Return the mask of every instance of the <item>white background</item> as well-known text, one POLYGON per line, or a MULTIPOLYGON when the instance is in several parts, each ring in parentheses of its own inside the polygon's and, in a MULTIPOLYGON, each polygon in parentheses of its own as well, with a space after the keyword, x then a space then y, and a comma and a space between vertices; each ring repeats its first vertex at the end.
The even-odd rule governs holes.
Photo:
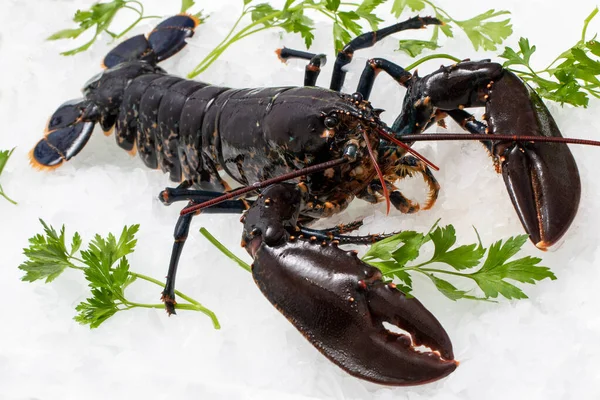
MULTIPOLYGON (((525 288, 531 299, 496 303, 450 302, 419 276, 415 280, 415 294, 439 318, 452 339, 460 367, 446 379, 422 387, 388 388, 353 379, 318 353, 259 293, 249 274, 230 262, 196 232, 203 225, 237 253, 248 258, 239 245, 241 229, 237 216, 206 215, 196 218, 180 264, 177 288, 217 312, 223 329, 215 332, 208 318, 199 313, 183 312, 169 319, 162 310, 137 310, 119 314, 94 331, 73 322, 74 307, 88 296, 87 284, 79 271, 67 271, 51 284, 21 282, 22 248, 27 246, 27 238, 40 231, 38 217, 57 227, 64 223, 70 235, 77 229, 87 243, 94 233, 120 232, 124 224, 141 223, 137 251, 130 257, 133 270, 159 278, 165 275, 172 243, 172 232, 180 206, 164 207, 155 199, 161 189, 171 184, 162 172, 146 170, 140 160, 129 156, 98 130, 78 157, 56 171, 41 173, 29 168, 27 154, 41 136, 47 119, 63 101, 80 96, 80 86, 98 71, 103 56, 112 46, 104 36, 88 52, 69 58, 57 54, 75 45, 66 41, 48 42, 43 39, 57 30, 72 26, 70 19, 77 8, 88 8, 91 1, 3 1, 0 21, 0 149, 17 147, 0 180, 6 192, 20 203, 16 207, 0 199, 0 292, 4 296, 0 337, 0 399, 399 399, 600 399, 600 322, 597 289, 600 285, 597 244, 600 149, 572 147, 584 183, 579 213, 559 250, 542 254, 528 242, 523 253, 540 256, 559 278, 525 288)), ((360 233, 409 229, 425 231, 440 217, 443 224, 454 224, 463 243, 475 241, 472 225, 477 227, 485 244, 523 232, 505 190, 482 146, 476 143, 417 144, 416 148, 443 168, 437 175, 443 188, 435 208, 410 217, 393 212, 386 218, 384 205, 372 206, 357 200, 349 211, 325 225, 365 216, 367 223, 360 233)), ((521 35, 539 47, 533 63, 541 68, 579 39, 582 22, 595 6, 591 1, 560 2, 507 0, 499 2, 437 0, 438 4, 460 20, 492 8, 511 10, 514 33, 506 43, 514 48, 521 35)), ((281 64, 272 52, 281 45, 302 49, 301 37, 267 31, 233 46, 200 78, 211 83, 236 87, 297 85, 303 82, 303 62, 281 64)), ((197 3, 212 15, 206 24, 199 27, 188 48, 162 66, 174 74, 185 75, 222 39, 238 14, 242 0, 223 0, 197 3)), ((588 110, 547 104, 565 136, 598 139, 599 100, 591 100, 588 110)), ((404 66, 412 61, 394 50, 398 43, 391 38, 371 49, 357 53, 344 91, 353 92, 366 58, 374 56, 386 57, 404 66)), ((373 105, 387 110, 383 117, 390 124, 399 111, 404 91, 383 75, 378 79, 372 98, 373 105)), ((456 39, 446 41, 443 51, 464 58, 494 58, 503 49, 487 54, 475 52, 463 33, 455 29, 456 39)), ((318 23, 313 50, 327 52, 331 60, 318 83, 326 87, 332 63, 330 27, 325 21, 318 23)), ((127 294, 141 302, 158 302, 160 287, 139 282, 127 294)), ((178 12, 179 2, 144 1, 150 14, 169 15, 178 12)), ((403 186, 417 197, 422 196, 423 184, 418 180, 403 186)), ((427 32, 406 32, 401 38, 428 38, 427 32)), ((421 75, 438 68, 438 61, 420 67, 421 75)), ((151 21, 130 33, 148 32, 155 23, 151 21)), ((600 28, 598 20, 591 24, 588 38, 600 28)), ((386 15, 388 4, 378 14, 386 15)))

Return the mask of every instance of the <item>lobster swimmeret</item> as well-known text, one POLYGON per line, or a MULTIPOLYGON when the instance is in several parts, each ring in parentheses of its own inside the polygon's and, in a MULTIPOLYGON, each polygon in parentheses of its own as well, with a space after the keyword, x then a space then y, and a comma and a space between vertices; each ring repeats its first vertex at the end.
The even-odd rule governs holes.
POLYGON ((356 197, 373 203, 385 200, 404 213, 432 207, 440 187, 428 167, 430 163, 404 144, 419 139, 415 135, 449 115, 474 134, 495 134, 495 142, 485 142, 502 172, 522 223, 536 245, 544 249, 557 241, 568 228, 576 212, 580 194, 579 175, 573 158, 565 143, 521 143, 497 134, 507 133, 515 136, 560 137, 559 130, 538 96, 512 73, 489 61, 458 63, 421 78, 384 59, 369 60, 354 95, 339 94, 344 81, 343 66, 351 61, 353 53, 393 33, 442 23, 433 17, 417 17, 355 38, 338 54, 330 89, 314 87, 324 56, 284 49, 277 54, 283 59, 294 57, 308 59, 304 87, 230 89, 168 75, 156 64, 182 49, 198 23, 191 17, 179 14, 159 24, 147 38, 141 34, 120 44, 104 58, 105 71, 85 84, 83 98, 62 104, 49 121, 44 137, 31 152, 32 163, 39 168, 54 168, 76 155, 84 146, 97 122, 106 132, 114 127, 118 145, 131 153, 137 152, 149 168, 160 168, 181 185, 162 191, 158 198, 164 203, 190 201, 177 222, 173 250, 163 297, 169 313, 174 313, 175 270, 193 217, 198 211, 244 213, 242 244, 254 259, 252 276, 263 293, 318 350, 349 373, 374 382, 393 385, 419 384, 442 378, 456 369, 451 342, 436 318, 414 298, 409 299, 391 283, 384 282, 380 271, 337 246, 346 243, 368 244, 387 235, 361 236, 344 235, 360 226, 360 222, 325 230, 309 229, 310 222, 340 212, 356 197), (402 112, 390 129, 378 117, 382 110, 374 109, 367 100, 378 71, 384 71, 408 89, 402 112), (395 181, 413 173, 420 173, 429 187, 428 201, 422 206, 407 199, 393 186, 395 181), (477 121, 462 108, 486 106, 487 124, 477 121), (248 189, 232 192, 218 173, 222 171, 248 189), (408 333, 402 335, 385 329, 383 322, 394 324, 408 333), (416 349, 421 344, 432 349, 423 353, 416 349))

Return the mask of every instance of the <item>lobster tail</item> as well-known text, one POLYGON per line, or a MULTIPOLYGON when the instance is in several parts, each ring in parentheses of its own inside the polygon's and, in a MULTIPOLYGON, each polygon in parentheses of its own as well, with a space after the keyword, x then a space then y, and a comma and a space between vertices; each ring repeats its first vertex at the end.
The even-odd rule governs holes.
POLYGON ((83 99, 75 99, 67 102, 60 106, 50 119, 46 128, 44 138, 39 141, 30 153, 30 160, 32 165, 39 169, 50 169, 55 168, 79 153, 86 144, 90 137, 97 119, 95 108, 91 102, 83 99))
POLYGON ((103 67, 110 68, 125 62, 140 60, 148 62, 154 65, 174 55, 187 45, 186 39, 194 35, 194 30, 199 23, 199 21, 196 17, 184 14, 180 14, 169 18, 159 24, 147 37, 144 35, 137 35, 121 43, 108 53, 103 62, 103 67))

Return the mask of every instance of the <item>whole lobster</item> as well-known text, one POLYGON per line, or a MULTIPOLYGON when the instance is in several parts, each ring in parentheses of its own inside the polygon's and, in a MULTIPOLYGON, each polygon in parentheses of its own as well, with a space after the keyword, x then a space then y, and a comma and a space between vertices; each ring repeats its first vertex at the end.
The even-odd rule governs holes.
POLYGON ((307 227, 312 221, 343 211, 355 196, 373 203, 385 200, 404 213, 432 207, 440 187, 427 165, 433 165, 407 145, 423 137, 440 139, 440 135, 415 135, 449 115, 475 135, 460 135, 472 140, 484 140, 502 172, 523 225, 538 247, 544 248, 556 242, 567 229, 576 212, 581 190, 576 164, 547 109, 532 90, 498 64, 487 61, 459 63, 421 78, 384 59, 373 59, 368 62, 355 95, 339 94, 345 78, 342 67, 350 61, 355 50, 368 47, 392 33, 442 23, 433 17, 417 17, 355 38, 338 54, 330 90, 314 86, 325 56, 284 49, 279 52, 280 58, 309 58, 304 87, 229 89, 168 75, 156 64, 182 49, 198 23, 191 16, 179 15, 160 23, 147 38, 141 34, 120 44, 103 59, 106 70, 85 84, 83 98, 62 104, 47 124, 46 135, 31 151, 32 164, 40 168, 56 168, 82 150, 97 122, 106 132, 114 127, 118 145, 131 153, 137 152, 149 168, 162 168, 179 187, 165 189, 158 197, 165 204, 189 200, 177 223, 173 249, 163 299, 170 314, 175 312, 174 288, 177 265, 193 216, 201 212, 244 213, 242 244, 254 259, 252 275, 262 292, 319 351, 350 374, 378 383, 393 385, 421 384, 442 378, 457 368, 450 339, 438 321, 417 299, 407 297, 392 284, 384 282, 380 271, 337 246, 348 243, 369 244, 387 235, 349 236, 344 234, 360 226, 360 222, 321 231, 307 227), (367 101, 377 72, 385 71, 408 89, 403 110, 391 128, 379 119, 380 112, 367 101), (429 199, 423 207, 405 198, 393 183, 411 173, 421 173, 429 187, 429 199), (463 107, 486 106, 487 125, 466 114, 463 107), (218 173, 222 171, 246 187, 232 191, 218 173), (409 334, 398 334, 385 329, 383 322, 394 324, 409 334), (492 142, 484 134, 497 134, 492 142), (423 344, 432 351, 416 350, 423 344), (528 143, 543 140, 561 143, 528 143), (511 118, 520 115, 517 126, 511 118))

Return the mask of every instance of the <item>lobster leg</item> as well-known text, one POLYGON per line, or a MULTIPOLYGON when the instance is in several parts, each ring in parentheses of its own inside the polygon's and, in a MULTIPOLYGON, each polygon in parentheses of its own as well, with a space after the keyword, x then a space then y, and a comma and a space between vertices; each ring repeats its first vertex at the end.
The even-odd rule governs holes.
MULTIPOLYGON (((415 174, 421 175, 428 188, 426 202, 422 205, 407 198, 392 184, 388 183, 389 198, 393 206, 401 212, 407 214, 414 213, 420 210, 426 210, 431 208, 435 203, 438 197, 440 189, 440 185, 427 165, 422 161, 410 155, 395 154, 399 149, 391 147, 387 149, 383 147, 382 155, 379 162, 383 165, 389 162, 389 159, 393 156, 397 158, 395 162, 391 167, 393 171, 386 173, 390 176, 394 176, 398 179, 403 179, 407 177, 411 177, 415 174)), ((383 199, 383 189, 379 180, 374 180, 370 184, 358 197, 373 204, 377 203, 383 199)))
POLYGON ((361 77, 356 92, 361 93, 365 101, 369 99, 374 83, 375 79, 379 72, 383 71, 390 75, 393 79, 401 85, 406 87, 406 82, 411 79, 412 74, 393 62, 380 58, 374 58, 367 61, 361 77))
POLYGON ((415 385, 437 380, 454 371, 458 364, 453 359, 452 346, 447 334, 432 314, 416 299, 407 297, 393 285, 383 282, 381 272, 357 258, 355 253, 343 251, 334 243, 328 245, 290 237, 305 201, 302 191, 292 184, 278 184, 267 187, 245 215, 243 241, 247 250, 254 259, 252 271, 255 282, 266 297, 315 347, 333 362, 352 375, 378 383, 392 385, 415 385), (404 330, 408 335, 390 332, 383 326, 384 321, 404 330), (434 351, 422 353, 414 348, 420 345, 427 346, 434 351))
POLYGON ((316 86, 317 79, 321 71, 321 67, 326 65, 326 54, 317 54, 285 48, 277 49, 276 53, 281 61, 285 63, 289 58, 296 58, 310 60, 305 69, 304 86, 316 86))
POLYGON ((369 245, 392 236, 397 233, 381 234, 375 234, 359 236, 353 236, 343 235, 331 232, 331 229, 321 230, 304 227, 300 227, 300 233, 304 238, 308 238, 312 241, 327 242, 337 241, 341 244, 346 244, 369 245))
POLYGON ((410 29, 420 29, 432 24, 437 25, 441 25, 444 23, 436 18, 428 17, 420 17, 416 16, 407 20, 379 30, 362 34, 351 41, 338 53, 336 60, 330 85, 330 89, 339 92, 343 85, 346 73, 342 68, 351 62, 355 51, 361 49, 371 47, 376 43, 391 34, 410 29))
MULTIPOLYGON (((175 314, 175 282, 177 269, 180 257, 188 235, 191 221, 195 214, 187 214, 179 217, 174 230, 174 242, 167 275, 165 287, 162 293, 162 297, 168 314, 175 314)), ((161 192, 159 198, 163 204, 168 205, 176 201, 191 200, 186 207, 196 204, 196 202, 204 202, 219 197, 222 193, 197 190, 187 190, 188 183, 184 182, 179 188, 168 188, 161 192)), ((206 213, 240 213, 248 208, 248 203, 243 200, 230 200, 218 204, 202 211, 206 213)))

